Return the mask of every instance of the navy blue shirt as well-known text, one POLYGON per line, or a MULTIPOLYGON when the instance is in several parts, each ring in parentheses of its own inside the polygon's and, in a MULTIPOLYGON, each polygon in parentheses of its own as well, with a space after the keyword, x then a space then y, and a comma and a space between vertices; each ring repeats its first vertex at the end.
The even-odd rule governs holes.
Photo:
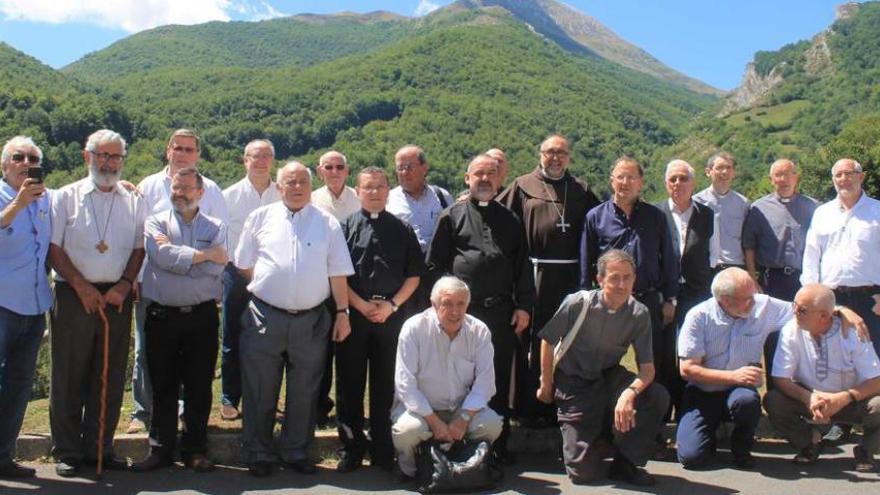
POLYGON ((657 290, 663 293, 665 300, 677 296, 679 274, 678 257, 674 250, 664 214, 660 209, 638 199, 629 218, 611 199, 602 203, 587 213, 585 217, 580 252, 581 287, 586 289, 594 285, 597 272, 596 264, 600 255, 611 249, 621 249, 634 257, 636 264, 636 277, 634 292, 638 293, 650 290, 657 290))

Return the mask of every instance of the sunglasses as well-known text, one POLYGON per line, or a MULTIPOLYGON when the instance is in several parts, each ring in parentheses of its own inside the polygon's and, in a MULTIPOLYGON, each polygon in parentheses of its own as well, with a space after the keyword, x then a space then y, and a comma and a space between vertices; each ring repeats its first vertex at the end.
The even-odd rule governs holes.
POLYGON ((334 165, 326 164, 327 165, 323 165, 320 167, 327 171, 331 171, 335 169, 337 171, 342 171, 344 170, 346 166, 341 164, 334 165))
POLYGON ((21 163, 25 161, 25 160, 31 164, 37 164, 41 162, 41 158, 37 155, 33 154, 15 153, 11 155, 11 160, 16 163, 21 163))

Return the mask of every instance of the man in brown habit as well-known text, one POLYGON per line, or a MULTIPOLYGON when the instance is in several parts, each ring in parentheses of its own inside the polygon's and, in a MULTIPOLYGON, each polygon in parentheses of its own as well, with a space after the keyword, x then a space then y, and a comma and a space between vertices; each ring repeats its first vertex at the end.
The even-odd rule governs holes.
POLYGON ((540 340, 534 336, 554 314, 564 297, 578 289, 578 261, 579 245, 585 213, 598 204, 598 200, 585 182, 572 176, 567 170, 570 163, 570 150, 568 140, 560 135, 552 135, 543 141, 540 147, 540 164, 532 172, 516 178, 506 190, 499 195, 498 201, 507 206, 521 218, 525 227, 530 257, 534 270, 536 301, 532 312, 531 331, 524 333, 517 361, 517 411, 525 424, 555 424, 556 412, 554 407, 537 401, 535 394, 539 384, 540 366, 540 340))

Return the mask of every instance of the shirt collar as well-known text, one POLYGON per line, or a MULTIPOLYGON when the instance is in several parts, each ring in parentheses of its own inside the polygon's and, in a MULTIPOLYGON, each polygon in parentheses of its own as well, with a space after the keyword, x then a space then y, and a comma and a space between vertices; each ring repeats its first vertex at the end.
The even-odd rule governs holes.
POLYGON ((691 198, 688 208, 683 211, 679 211, 672 198, 668 198, 668 204, 670 211, 678 214, 683 216, 686 215, 693 210, 694 206, 694 202, 691 198))
MULTIPOLYGON (((854 211, 862 206, 867 203, 868 199, 866 192, 862 190, 859 198, 856 202, 851 209, 851 211, 854 211)), ((834 200, 839 210, 843 212, 847 211, 844 207, 840 199, 839 194, 834 200)))
MULTIPOLYGON (((89 194, 94 191, 103 192, 98 189, 94 182, 88 177, 83 180, 82 191, 84 195, 89 194)), ((112 191, 117 194, 123 195, 125 194, 125 190, 119 182, 117 181, 112 191)))

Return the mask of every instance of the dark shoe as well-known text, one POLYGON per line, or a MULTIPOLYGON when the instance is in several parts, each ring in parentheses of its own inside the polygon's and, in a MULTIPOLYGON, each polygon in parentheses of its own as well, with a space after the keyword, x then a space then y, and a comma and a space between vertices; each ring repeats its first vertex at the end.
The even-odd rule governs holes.
POLYGON ((61 477, 65 477, 67 478, 76 476, 81 464, 80 460, 70 459, 62 459, 56 463, 55 468, 56 474, 61 477))
POLYGON ((625 482, 639 486, 652 486, 656 484, 656 478, 644 470, 637 467, 628 460, 622 457, 618 456, 612 462, 608 472, 608 478, 612 480, 625 482))
POLYGON ((0 466, 0 478, 13 479, 35 477, 36 470, 32 468, 24 466, 13 461, 9 461, 9 462, 0 466))
POLYGON ((137 472, 147 472, 156 470, 162 468, 172 466, 174 463, 172 459, 164 457, 154 453, 149 455, 145 460, 135 463, 131 466, 131 470, 137 472))
POLYGON ((310 475, 316 475, 317 469, 314 463, 308 459, 301 459, 296 461, 290 462, 284 462, 283 464, 285 468, 295 471, 301 474, 310 475))
POLYGON ((802 449, 792 460, 795 464, 806 465, 814 464, 818 459, 825 446, 825 441, 823 440, 816 443, 813 443, 802 449))
POLYGON ((363 460, 363 456, 349 451, 341 450, 339 454, 340 459, 336 466, 336 471, 340 473, 348 473, 356 470, 360 468, 363 460))
POLYGON ((203 473, 214 471, 215 467, 214 462, 202 454, 191 454, 185 461, 185 466, 196 472, 203 473))
MULTIPOLYGON (((114 456, 105 456, 102 462, 102 470, 126 471, 129 467, 128 459, 121 459, 114 456)), ((83 464, 88 466, 97 467, 97 459, 84 459, 83 464)))
POLYGON ((741 453, 734 453, 734 464, 741 469, 752 469, 756 466, 756 462, 754 458, 750 452, 743 452, 741 453))
POLYGON ((854 453, 855 465, 854 469, 858 472, 873 472, 877 470, 873 455, 867 453, 861 445, 854 446, 854 453))
POLYGON ((505 448, 501 449, 496 449, 492 451, 492 458, 493 462, 497 465, 506 466, 511 466, 516 464, 517 459, 516 454, 510 451, 505 448))
POLYGON ((388 472, 392 472, 395 468, 396 464, 393 458, 383 457, 382 458, 376 457, 371 457, 370 465, 381 469, 388 472))
POLYGON ((600 459, 606 459, 615 457, 617 453, 616 447, 607 439, 601 437, 596 439, 590 447, 594 451, 596 456, 600 459))
POLYGON ((270 475, 272 471, 272 464, 268 462, 264 461, 258 461, 252 463, 248 465, 248 474, 255 477, 266 477, 270 475))

